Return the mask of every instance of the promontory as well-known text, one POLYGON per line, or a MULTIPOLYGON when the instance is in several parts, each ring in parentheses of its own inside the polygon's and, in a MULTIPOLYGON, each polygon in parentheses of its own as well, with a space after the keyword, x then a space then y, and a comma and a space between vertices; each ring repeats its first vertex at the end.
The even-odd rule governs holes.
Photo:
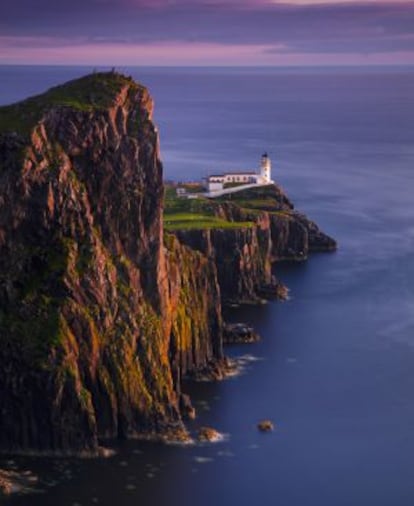
POLYGON ((295 208, 276 184, 240 192, 234 198, 180 200, 165 192, 157 131, 152 121, 153 102, 146 88, 125 76, 113 72, 91 74, 0 110, 0 451, 9 453, 64 454, 96 454, 105 438, 186 438, 185 415, 191 413, 191 401, 183 391, 183 378, 202 374, 219 378, 227 366, 223 348, 222 305, 259 302, 285 295, 285 288, 272 274, 272 264, 281 260, 304 261, 310 251, 333 250, 337 244, 295 208))

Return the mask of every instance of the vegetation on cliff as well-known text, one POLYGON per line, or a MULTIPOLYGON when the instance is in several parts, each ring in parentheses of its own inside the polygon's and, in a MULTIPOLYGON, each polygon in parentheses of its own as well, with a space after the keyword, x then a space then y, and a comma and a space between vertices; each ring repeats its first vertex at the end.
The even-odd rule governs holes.
POLYGON ((131 94, 139 90, 144 92, 145 88, 137 84, 130 78, 114 72, 109 73, 95 73, 52 88, 43 94, 29 98, 16 104, 0 107, 0 133, 7 132, 15 132, 19 134, 28 134, 31 130, 41 119, 43 115, 53 107, 69 108, 73 110, 86 112, 103 111, 113 106, 120 95, 121 90, 127 86, 131 94))
POLYGON ((213 200, 220 203, 230 202, 244 209, 271 212, 287 212, 292 211, 294 207, 280 187, 275 184, 269 184, 269 185, 250 188, 224 195, 213 200))
POLYGON ((125 77, 112 72, 88 76, 54 89, 41 96, 0 111, 0 120, 8 132, 0 135, 0 339, 0 450, 10 452, 97 453, 99 439, 109 437, 185 435, 179 410, 181 375, 222 359, 219 299, 214 267, 199 254, 175 245, 168 254, 165 250, 162 225, 163 185, 157 133, 151 119, 152 102, 147 90, 125 77), (206 276, 198 281, 196 273, 204 270, 206 276), (177 258, 185 264, 185 268, 176 267, 177 258), (14 122, 11 111, 21 123, 14 122))
POLYGON ((279 283, 272 276, 272 262, 281 258, 305 259, 309 249, 335 244, 310 221, 293 211, 293 207, 277 186, 224 199, 177 199, 168 188, 165 201, 157 131, 151 119, 153 104, 147 90, 127 77, 111 72, 88 75, 15 105, 0 108, 0 371, 0 452, 97 453, 100 440, 110 437, 187 437, 180 412, 192 413, 191 404, 181 388, 183 377, 200 374, 219 377, 224 364, 221 302, 255 302, 281 293, 279 283))
POLYGON ((236 191, 214 199, 199 195, 195 198, 178 197, 173 186, 167 187, 164 220, 164 228, 176 234, 180 241, 214 259, 223 302, 228 304, 249 303, 257 303, 269 298, 286 298, 287 290, 272 274, 272 264, 279 260, 304 261, 310 251, 328 251, 336 248, 335 241, 321 232, 317 226, 303 215, 297 212, 281 188, 274 184, 236 191))
POLYGON ((175 188, 171 186, 166 186, 164 214, 164 227, 165 231, 185 230, 227 229, 247 228, 253 226, 253 222, 247 220, 234 222, 220 217, 218 211, 219 207, 215 202, 200 195, 199 198, 192 199, 180 198, 176 195, 175 188))

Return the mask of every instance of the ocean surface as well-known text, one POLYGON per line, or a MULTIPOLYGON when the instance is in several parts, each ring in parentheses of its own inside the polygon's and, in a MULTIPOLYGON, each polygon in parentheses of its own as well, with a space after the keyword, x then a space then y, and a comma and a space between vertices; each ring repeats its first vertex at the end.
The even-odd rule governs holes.
MULTIPOLYGON (((195 180, 212 171, 255 168, 263 151, 268 151, 273 161, 273 175, 296 205, 339 242, 338 253, 313 255, 307 263, 277 266, 276 273, 290 287, 290 301, 231 311, 227 319, 252 323, 263 337, 258 344, 228 347, 227 352, 244 366, 243 375, 222 382, 188 385, 200 416, 192 426, 210 425, 227 435, 222 443, 187 447, 159 445, 134 441, 114 445, 118 452, 113 458, 97 460, 16 459, 16 466, 35 470, 41 477, 40 493, 4 502, 11 506, 114 506, 261 505, 298 506, 414 506, 414 68, 368 68, 205 69, 131 68, 123 70, 149 86, 156 103, 155 120, 159 126, 166 179, 195 180), (278 427, 272 434, 259 434, 255 425, 263 418, 271 418, 278 427)), ((0 103, 11 103, 93 69, 86 68, 0 67, 0 103)))

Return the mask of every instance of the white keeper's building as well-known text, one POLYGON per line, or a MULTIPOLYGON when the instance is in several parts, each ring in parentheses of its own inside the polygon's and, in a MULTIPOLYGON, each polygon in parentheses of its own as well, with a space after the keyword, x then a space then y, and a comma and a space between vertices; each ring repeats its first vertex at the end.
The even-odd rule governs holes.
POLYGON ((269 184, 273 182, 271 178, 271 160, 267 153, 264 153, 261 158, 259 173, 257 171, 235 172, 230 172, 226 173, 209 175, 206 179, 207 187, 208 191, 211 192, 223 190, 225 184, 269 184))

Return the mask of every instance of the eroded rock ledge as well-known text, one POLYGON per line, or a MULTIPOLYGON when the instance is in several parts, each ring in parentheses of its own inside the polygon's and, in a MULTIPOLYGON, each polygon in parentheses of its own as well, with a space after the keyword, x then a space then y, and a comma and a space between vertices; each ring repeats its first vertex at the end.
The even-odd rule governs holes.
POLYGON ((216 267, 222 302, 227 305, 260 303, 265 299, 286 299, 289 290, 272 274, 272 265, 280 261, 289 261, 300 262, 305 261, 310 253, 332 251, 336 250, 336 242, 320 230, 316 224, 297 211, 279 186, 275 184, 236 192, 217 199, 200 198, 195 200, 176 202, 167 199, 165 219, 170 232, 175 234, 182 243, 201 253, 213 261, 216 267), (195 221, 190 219, 186 222, 174 219, 174 208, 181 214, 184 209, 190 217, 194 215, 195 221), (197 219, 203 225, 203 214, 207 223, 211 220, 211 226, 198 226, 197 219), (217 219, 217 224, 212 218, 217 219))

